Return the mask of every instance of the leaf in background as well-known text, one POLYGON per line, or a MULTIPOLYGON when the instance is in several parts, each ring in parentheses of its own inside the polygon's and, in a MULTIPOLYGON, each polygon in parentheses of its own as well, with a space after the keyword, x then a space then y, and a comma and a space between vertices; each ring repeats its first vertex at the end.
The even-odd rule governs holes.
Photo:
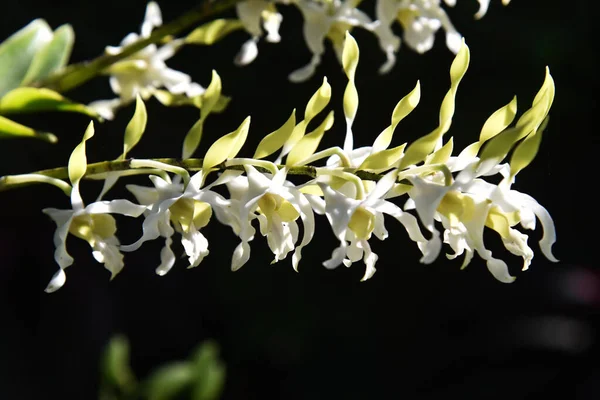
POLYGON ((236 130, 217 139, 211 146, 206 153, 203 160, 203 169, 208 170, 225 161, 235 157, 245 142, 247 137, 250 123, 250 117, 247 117, 236 130))
POLYGON ((136 384, 136 380, 129 364, 130 354, 129 344, 126 338, 121 335, 117 335, 110 340, 104 353, 103 366, 103 371, 104 377, 108 383, 120 389, 121 391, 129 393, 133 390, 136 384))
POLYGON ((196 380, 193 362, 176 362, 161 367, 151 374, 145 383, 147 396, 148 400, 165 400, 172 399, 183 391, 186 387, 190 387, 196 380))
POLYGON ((56 136, 51 133, 37 131, 29 127, 20 124, 4 117, 0 115, 0 139, 28 138, 26 137, 41 139, 53 143, 57 142, 56 136))
POLYGON ((315 152, 325 132, 329 130, 333 126, 334 120, 334 113, 332 109, 322 123, 312 132, 302 137, 289 153, 286 160, 286 166, 290 167, 298 164, 312 156, 315 152))
POLYGON ((23 28, 12 35, 0 44, 0 97, 9 91, 19 86, 22 82, 37 52, 52 40, 52 30, 43 19, 36 19, 23 28))
POLYGON ((73 29, 70 24, 65 24, 55 30, 53 38, 35 54, 27 72, 20 85, 26 85, 32 82, 46 78, 66 65, 70 57, 75 37, 73 29))
POLYGON ((123 161, 126 157, 128 152, 139 142, 145 130, 147 122, 147 113, 145 105, 140 95, 136 94, 136 105, 134 114, 127 126, 125 131, 123 152, 121 158, 123 161))
POLYGON ((240 20, 230 19, 217 19, 206 23, 195 29, 185 38, 186 43, 192 44, 211 45, 220 40, 231 32, 244 28, 244 26, 240 20))
POLYGON ((195 373, 197 378, 197 382, 193 389, 191 400, 215 400, 219 398, 225 382, 225 366, 219 358, 219 352, 218 345, 212 341, 206 341, 198 349, 194 358, 195 368, 195 373))
POLYGON ((253 158, 260 159, 269 155, 280 149, 286 142, 293 131, 296 124, 295 115, 295 108, 286 122, 281 127, 264 137, 258 145, 253 158))
POLYGON ((28 87, 21 87, 12 90, 0 99, 0 114, 23 113, 29 113, 43 111, 75 112, 84 114, 96 119, 101 119, 100 115, 90 108, 85 105, 73 102, 60 94, 49 89, 28 87))

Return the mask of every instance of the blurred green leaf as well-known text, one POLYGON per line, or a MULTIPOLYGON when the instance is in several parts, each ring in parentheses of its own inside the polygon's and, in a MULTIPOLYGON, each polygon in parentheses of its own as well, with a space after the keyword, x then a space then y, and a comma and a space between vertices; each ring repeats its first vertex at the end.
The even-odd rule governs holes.
POLYGON ((28 87, 21 87, 12 90, 0 99, 0 114, 21 113, 27 113, 43 111, 51 111, 74 112, 82 113, 96 119, 102 119, 95 111, 83 104, 76 103, 49 89, 28 87))
POLYGON ((32 62, 36 53, 52 40, 52 31, 48 24, 42 19, 36 19, 12 35, 0 44, 0 97, 9 91, 19 86, 22 82, 32 62))
POLYGON ((233 19, 217 19, 206 23, 195 29, 185 38, 186 43, 206 45, 211 45, 220 40, 230 33, 236 30, 243 29, 244 27, 243 23, 239 20, 233 19))
MULTIPOLYGON (((155 90, 152 95, 162 104, 166 106, 182 106, 189 105, 201 109, 203 104, 203 95, 200 95, 189 97, 184 94, 174 94, 164 90, 155 90)), ((212 112, 219 113, 224 111, 229 103, 231 98, 222 94, 218 99, 213 107, 212 112)))
POLYGON ((128 393, 132 392, 136 385, 136 378, 129 364, 130 354, 130 349, 128 340, 123 335, 117 335, 110 340, 104 353, 103 366, 102 370, 106 381, 110 384, 118 388, 122 391, 128 393))
POLYGON ((190 362, 176 362, 161 367, 154 372, 148 379, 146 385, 147 395, 149 400, 168 400, 181 393, 185 389, 190 387, 196 379, 194 372, 194 364, 190 362))
POLYGON ((195 355, 194 360, 197 380, 192 393, 192 400, 215 400, 219 398, 225 382, 225 366, 219 358, 219 352, 218 345, 212 341, 207 341, 200 346, 195 355))
POLYGON ((13 139, 22 137, 27 138, 27 137, 41 139, 53 143, 57 142, 56 136, 51 133, 45 132, 41 132, 20 124, 2 116, 0 116, 0 139, 13 139))
POLYGON ((53 73, 64 67, 67 63, 70 57, 75 37, 73 29, 68 23, 55 30, 53 38, 35 54, 27 72, 20 85, 26 85, 32 82, 46 78, 53 73))
POLYGON ((144 102, 139 94, 137 94, 135 111, 133 116, 127 125, 124 138, 124 146, 121 158, 125 159, 128 152, 138 143, 146 129, 147 119, 147 111, 144 102))

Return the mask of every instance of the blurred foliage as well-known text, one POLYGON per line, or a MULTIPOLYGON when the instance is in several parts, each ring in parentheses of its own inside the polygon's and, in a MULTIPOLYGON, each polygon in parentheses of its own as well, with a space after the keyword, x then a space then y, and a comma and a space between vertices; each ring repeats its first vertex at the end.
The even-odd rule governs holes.
POLYGON ((188 359, 183 361, 174 361, 156 368, 146 379, 138 380, 130 365, 130 348, 128 340, 123 335, 115 335, 106 346, 103 357, 101 369, 100 400, 142 399, 155 400, 184 399, 199 400, 214 400, 219 399, 225 382, 225 366, 219 357, 219 347, 214 341, 206 341, 202 343, 193 351, 188 359))

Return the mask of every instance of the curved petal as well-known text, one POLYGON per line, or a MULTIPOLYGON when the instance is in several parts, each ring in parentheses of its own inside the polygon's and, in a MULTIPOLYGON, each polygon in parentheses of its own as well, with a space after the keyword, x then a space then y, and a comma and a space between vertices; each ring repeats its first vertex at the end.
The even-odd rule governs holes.
POLYGON ((45 289, 46 294, 47 293, 52 293, 56 291, 62 287, 66 281, 66 275, 63 269, 61 267, 53 276, 49 283, 45 289))

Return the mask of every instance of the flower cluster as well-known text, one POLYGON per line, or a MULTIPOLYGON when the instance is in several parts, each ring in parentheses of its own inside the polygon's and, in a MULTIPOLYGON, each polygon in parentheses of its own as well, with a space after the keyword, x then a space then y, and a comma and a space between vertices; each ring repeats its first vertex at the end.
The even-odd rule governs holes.
MULTIPOLYGON (((440 107, 438 126, 428 134, 409 144, 405 143, 391 147, 396 126, 419 105, 420 83, 399 101, 392 114, 391 123, 380 133, 371 146, 354 148, 353 122, 357 113, 359 100, 354 80, 359 58, 359 48, 351 34, 346 32, 341 57, 348 82, 343 99, 346 129, 343 146, 317 151, 321 138, 335 123, 331 111, 312 132, 306 132, 309 123, 327 108, 332 90, 326 79, 308 102, 302 119, 297 122, 295 110, 281 127, 263 138, 251 158, 238 158, 248 134, 250 122, 249 117, 234 131, 221 137, 212 144, 202 159, 189 159, 200 141, 202 117, 184 139, 183 160, 177 164, 156 160, 126 159, 126 155, 142 137, 146 120, 144 104, 139 95, 134 116, 126 130, 123 153, 118 161, 124 169, 120 171, 113 165, 104 170, 106 184, 98 200, 85 207, 79 193, 79 182, 86 173, 85 143, 94 132, 91 124, 69 160, 68 175, 73 188, 61 180, 37 174, 40 181, 56 180, 55 184, 70 193, 72 208, 68 210, 45 209, 57 224, 55 257, 60 268, 46 290, 55 291, 65 282, 64 269, 74 262, 64 247, 68 233, 86 240, 94 251, 94 257, 115 276, 123 266, 123 252, 136 251, 147 241, 161 237, 166 240, 156 272, 162 276, 173 267, 176 258, 171 246, 175 233, 179 234, 190 267, 197 267, 209 253, 209 243, 202 230, 213 218, 230 227, 240 241, 231 259, 231 268, 235 271, 249 261, 257 220, 260 234, 265 237, 277 263, 291 254, 293 268, 297 270, 305 247, 311 242, 315 229, 315 214, 325 215, 339 244, 322 264, 331 269, 363 260, 366 268, 362 281, 373 276, 378 258, 369 242, 373 235, 382 241, 389 237, 384 216, 390 217, 402 225, 422 253, 421 263, 429 263, 436 259, 445 244, 451 249, 448 259, 464 255, 463 268, 468 265, 476 252, 485 262, 490 272, 501 282, 514 281, 505 262, 493 256, 484 243, 484 227, 497 231, 507 251, 522 258, 524 271, 530 265, 534 254, 528 243, 528 236, 516 228, 535 229, 536 219, 542 223, 544 233, 539 246, 549 260, 556 261, 550 249, 555 239, 554 225, 548 212, 534 198, 511 188, 517 174, 530 163, 536 155, 554 96, 554 84, 549 71, 530 108, 513 124, 516 114, 516 98, 492 114, 483 126, 478 140, 453 156, 453 139, 444 137, 451 127, 458 87, 469 66, 469 50, 463 40, 450 69, 450 87, 440 107), (148 174, 154 186, 127 185, 139 204, 120 199, 106 201, 100 199, 119 177, 136 173, 148 174), (121 245, 115 236, 116 226, 111 213, 144 217, 142 236, 133 244, 121 245), (300 185, 287 180, 290 174, 309 175, 310 179, 300 185), (226 198, 213 189, 224 184, 230 194, 226 198), (496 175, 502 179, 496 184, 487 179, 496 175), (264 159, 277 153, 274 163, 264 159), (314 165, 317 160, 325 160, 324 166, 314 165), (299 222, 303 225, 301 240, 299 222)), ((212 108, 220 95, 220 80, 215 72, 202 107, 212 108)), ((5 184, 10 180, 36 180, 35 174, 2 178, 5 184)), ((96 164, 95 175, 103 171, 96 164)))
MULTIPOLYGON (((276 43, 281 40, 279 29, 284 17, 277 11, 276 4, 292 5, 298 8, 303 17, 303 36, 312 55, 309 64, 289 74, 290 81, 301 82, 311 77, 325 52, 325 39, 331 41, 337 57, 341 62, 345 32, 358 27, 375 34, 388 60, 379 68, 382 73, 388 72, 394 65, 401 41, 393 32, 392 27, 396 21, 403 29, 403 40, 413 50, 423 53, 432 48, 436 32, 442 27, 446 32, 446 43, 449 49, 455 53, 460 49, 461 36, 453 26, 438 0, 377 0, 374 20, 358 8, 359 0, 245 0, 237 3, 236 9, 239 20, 219 19, 199 27, 184 38, 172 39, 160 47, 152 44, 116 63, 103 72, 108 75, 111 88, 118 98, 91 102, 90 107, 106 119, 113 119, 116 109, 133 101, 138 93, 144 100, 154 95, 165 104, 189 103, 199 105, 204 89, 200 84, 193 82, 188 74, 169 68, 165 61, 170 58, 185 44, 199 44, 210 45, 234 30, 243 29, 252 36, 242 46, 235 59, 236 65, 248 65, 258 56, 258 41, 263 37, 267 42, 276 43)), ((158 3, 150 2, 147 6, 140 34, 131 33, 126 36, 118 47, 108 46, 105 53, 116 56, 127 46, 141 39, 149 38, 153 29, 163 24, 158 3)), ((487 12, 489 0, 479 0, 480 8, 475 17, 480 18, 487 12)), ((447 6, 453 6, 456 0, 443 0, 447 6)), ((502 0, 505 5, 510 1, 502 0)))

